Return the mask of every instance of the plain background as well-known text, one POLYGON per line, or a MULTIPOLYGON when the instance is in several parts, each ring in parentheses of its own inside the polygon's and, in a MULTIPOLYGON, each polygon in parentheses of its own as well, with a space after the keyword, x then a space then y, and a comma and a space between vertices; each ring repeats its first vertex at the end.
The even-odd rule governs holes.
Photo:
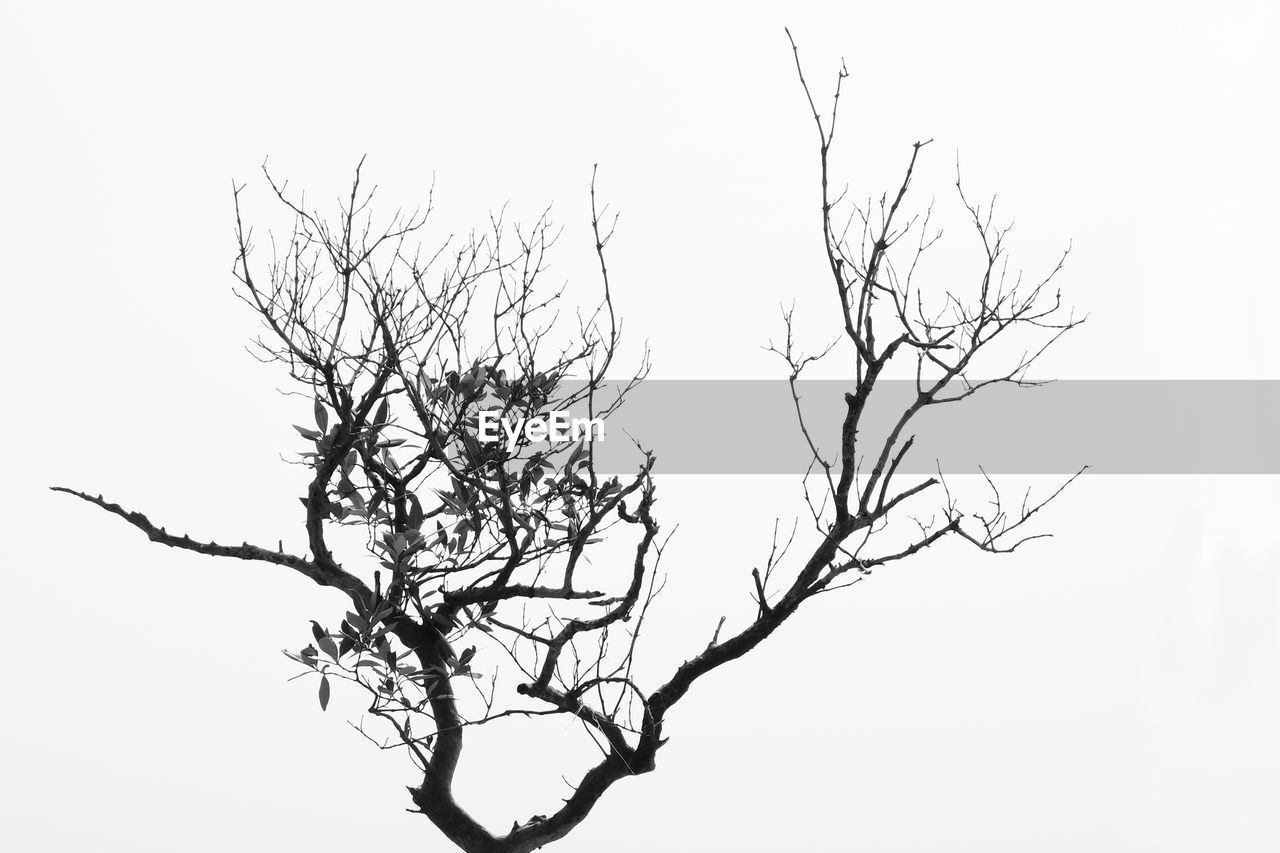
MULTIPOLYGON (((969 185, 1017 220, 1015 252, 1034 272, 1070 239, 1076 248, 1062 283, 1091 321, 1046 361, 1042 373, 1063 378, 1280 378, 1274 327, 1280 11, 1273 2, 1009 4, 482 4, 90 4, 5 2, 1 23, 5 409, 3 731, 0 838, 13 851, 349 850, 371 845, 450 849, 424 818, 404 813, 412 768, 374 750, 343 722, 359 710, 340 694, 326 715, 278 649, 306 642, 306 619, 339 612, 334 596, 280 570, 159 550, 121 523, 44 487, 65 482, 118 500, 199 537, 299 544, 299 471, 279 461, 306 406, 277 393, 284 377, 244 353, 254 319, 231 295, 231 180, 249 180, 249 217, 278 224, 256 178, 263 159, 319 203, 341 192, 362 153, 389 206, 421 199, 436 176, 436 235, 465 231, 502 203, 526 219, 551 201, 566 232, 555 263, 565 279, 590 280, 585 194, 592 164, 601 164, 600 192, 624 214, 610 261, 632 345, 650 340, 657 377, 771 378, 780 368, 759 347, 778 330, 778 303, 796 301, 805 331, 825 340, 832 320, 816 221, 815 145, 782 27, 797 35, 814 89, 827 93, 842 55, 849 69, 835 168, 859 198, 890 186, 915 139, 932 138, 914 200, 949 205, 957 151, 969 185)), ((1275 479, 1086 478, 1047 520, 1058 537, 1001 560, 948 548, 819 602, 747 660, 705 679, 673 714, 658 773, 619 784, 559 850, 1268 851, 1280 848, 1280 682, 1275 479)), ((794 479, 668 478, 660 482, 663 523, 680 523, 652 652, 656 674, 705 644, 720 613, 741 614, 773 520, 803 511, 794 479)), ((515 728, 469 745, 459 795, 496 828, 550 808, 590 757, 573 729, 535 740, 515 728)))

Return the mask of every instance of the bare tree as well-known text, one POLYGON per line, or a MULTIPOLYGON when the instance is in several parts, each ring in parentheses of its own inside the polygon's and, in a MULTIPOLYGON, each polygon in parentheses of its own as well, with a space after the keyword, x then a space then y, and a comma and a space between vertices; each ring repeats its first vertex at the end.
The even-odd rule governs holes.
POLYGON ((282 364, 314 409, 314 426, 298 427, 304 441, 306 554, 250 544, 220 544, 169 531, 144 515, 84 492, 57 487, 119 516, 158 543, 207 555, 273 563, 340 591, 350 608, 335 626, 313 622, 313 642, 290 657, 317 680, 322 708, 334 682, 347 682, 368 695, 368 714, 382 731, 359 730, 381 748, 403 750, 421 772, 411 802, 467 853, 515 853, 539 848, 568 834, 617 780, 654 770, 669 714, 697 679, 754 649, 810 600, 952 536, 988 552, 1008 552, 1032 537, 1023 527, 1055 495, 1007 511, 996 492, 989 510, 966 512, 940 476, 900 485, 895 474, 913 444, 911 421, 924 408, 957 402, 994 383, 1027 384, 1026 372, 1043 350, 1077 324, 1050 285, 1063 262, 1035 281, 1008 272, 1007 229, 996 225, 992 211, 959 196, 984 257, 969 286, 925 297, 914 278, 921 258, 942 234, 930 228, 930 211, 909 218, 902 207, 925 142, 915 143, 901 185, 872 203, 854 206, 831 194, 829 169, 843 70, 828 114, 817 108, 796 53, 796 66, 819 141, 822 241, 843 328, 834 343, 813 356, 798 350, 788 310, 783 343, 771 347, 787 364, 800 432, 813 454, 804 494, 814 530, 775 538, 762 567, 748 573, 757 604, 750 622, 728 629, 722 617, 709 643, 656 687, 639 684, 632 669, 665 546, 656 518, 653 455, 625 478, 598 474, 592 435, 535 448, 530 436, 519 432, 512 442, 484 440, 483 418, 529 419, 578 404, 596 418, 614 412, 646 370, 647 356, 622 384, 605 384, 621 340, 605 260, 612 229, 591 188, 591 222, 602 290, 598 305, 559 322, 562 290, 543 285, 546 257, 558 234, 546 213, 529 228, 509 227, 500 215, 467 240, 424 251, 420 236, 431 207, 376 223, 360 169, 335 217, 325 218, 267 174, 266 179, 293 222, 287 239, 271 242, 271 259, 259 266, 235 188, 238 292, 265 325, 256 349, 264 361, 282 364), (554 814, 529 818, 498 834, 478 823, 454 797, 453 782, 467 731, 507 716, 579 719, 603 752, 554 814), (847 393, 837 455, 825 459, 805 418, 796 382, 807 366, 820 358, 844 358, 855 376, 847 393), (911 365, 917 392, 883 438, 868 446, 859 431, 868 402, 890 362, 911 365), (583 587, 576 570, 606 534, 628 538, 629 556, 620 588, 602 591, 583 587), (1029 333, 1033 343, 993 378, 970 379, 977 354, 1016 332, 1029 333), (336 556, 337 540, 362 541, 366 555, 336 556), (802 559, 785 558, 802 541, 802 559), (473 668, 483 647, 484 674, 473 668))

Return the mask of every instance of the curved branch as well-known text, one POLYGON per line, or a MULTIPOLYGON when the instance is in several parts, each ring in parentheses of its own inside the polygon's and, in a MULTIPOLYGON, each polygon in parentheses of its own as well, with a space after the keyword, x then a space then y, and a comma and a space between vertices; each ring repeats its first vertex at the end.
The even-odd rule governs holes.
POLYGON ((173 534, 154 524, 143 513, 127 510, 117 504, 106 501, 101 495, 95 496, 66 487, 52 486, 51 490, 76 496, 126 520, 130 524, 146 533, 150 540, 161 544, 210 556, 267 562, 291 568, 321 585, 340 589, 354 599, 370 600, 371 592, 364 582, 343 570, 335 563, 320 564, 279 550, 273 551, 247 543, 231 546, 195 540, 189 536, 173 534))

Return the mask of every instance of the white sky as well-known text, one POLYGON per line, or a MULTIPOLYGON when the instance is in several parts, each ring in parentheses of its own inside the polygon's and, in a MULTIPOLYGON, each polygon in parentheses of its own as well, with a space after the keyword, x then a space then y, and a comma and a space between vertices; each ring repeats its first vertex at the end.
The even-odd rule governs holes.
MULTIPOLYGON (((624 214, 610 261, 630 337, 652 344, 656 377, 741 378, 779 375, 759 346, 777 332, 777 303, 795 300, 807 329, 825 341, 831 308, 816 226, 815 146, 781 27, 792 27, 816 89, 826 91, 842 54, 850 70, 835 166, 860 196, 889 187, 917 138, 935 138, 915 192, 945 205, 957 150, 969 185, 1018 221, 1014 251, 1034 271, 1073 240, 1064 288, 1091 320, 1043 366, 1058 378, 1280 378, 1275 264, 1280 9, 1273 3, 1072 4, 1066 13, 1028 4, 645 4, 621 13, 585 4, 486 4, 487 13, 413 5, 223 4, 4 4, 0 19, 2 228, 8 296, 2 344, 11 387, 3 428, 8 457, 0 563, 8 573, 0 845, 21 851, 347 849, 369 837, 447 849, 424 819, 403 813, 412 769, 374 751, 343 723, 343 696, 323 716, 278 649, 305 641, 307 619, 339 610, 334 597, 278 570, 156 550, 125 526, 42 489, 53 482, 99 491, 197 536, 300 544, 298 471, 281 463, 298 405, 275 392, 284 379, 243 352, 254 321, 230 293, 232 179, 251 181, 250 210, 267 211, 255 171, 263 159, 318 200, 338 193, 362 153, 388 204, 419 199, 436 174, 439 235, 466 230, 504 202, 527 216, 551 201, 566 229, 555 269, 589 283, 586 182, 598 161, 602 194, 624 214)), ((620 784, 558 851, 673 849, 1267 851, 1278 849, 1280 632, 1275 479, 1092 478, 1067 495, 1051 523, 1059 537, 1004 561, 947 551, 822 601, 748 660, 702 682, 673 715, 657 773, 620 784)), ((683 525, 669 555, 668 633, 654 642, 656 659, 674 662, 705 644, 720 612, 740 612, 772 518, 802 512, 796 485, 781 479, 663 480, 661 519, 683 525)), ((484 777, 500 747, 470 744, 462 792, 493 825, 553 807, 562 768, 553 754, 538 797, 521 787, 524 770, 484 777)))

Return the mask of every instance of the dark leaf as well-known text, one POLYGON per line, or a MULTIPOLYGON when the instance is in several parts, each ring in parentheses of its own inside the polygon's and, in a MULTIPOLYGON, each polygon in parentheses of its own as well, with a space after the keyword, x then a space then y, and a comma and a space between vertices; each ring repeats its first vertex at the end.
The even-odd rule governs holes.
POLYGON ((319 649, 336 661, 340 658, 340 654, 337 646, 331 638, 326 636, 318 641, 319 649))
POLYGON ((453 630, 455 623, 451 617, 444 611, 439 609, 432 612, 430 619, 432 624, 438 628, 443 633, 447 633, 453 630))
POLYGON ((318 694, 319 702, 322 710, 327 710, 327 706, 330 698, 330 685, 327 676, 322 676, 318 694))

